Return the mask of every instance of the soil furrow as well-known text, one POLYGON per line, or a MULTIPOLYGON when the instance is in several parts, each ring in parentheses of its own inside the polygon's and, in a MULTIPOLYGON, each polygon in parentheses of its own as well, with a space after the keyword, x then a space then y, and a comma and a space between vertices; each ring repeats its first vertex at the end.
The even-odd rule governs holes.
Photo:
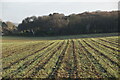
POLYGON ((22 60, 23 60, 28 57, 35 54, 36 53, 48 47, 54 43, 53 41, 52 43, 51 43, 48 45, 44 47, 39 50, 35 51, 35 52, 24 57, 12 63, 8 66, 3 68, 3 70, 5 70, 9 68, 13 65, 17 63, 22 60))
POLYGON ((57 48, 58 49, 52 52, 52 53, 49 57, 49 58, 45 60, 42 64, 38 65, 37 69, 36 67, 33 73, 32 71, 32 74, 29 76, 34 77, 35 75, 36 74, 37 74, 39 70, 44 69, 44 67, 48 62, 48 60, 49 62, 51 58, 52 60, 53 55, 61 48, 64 42, 60 44, 57 48))

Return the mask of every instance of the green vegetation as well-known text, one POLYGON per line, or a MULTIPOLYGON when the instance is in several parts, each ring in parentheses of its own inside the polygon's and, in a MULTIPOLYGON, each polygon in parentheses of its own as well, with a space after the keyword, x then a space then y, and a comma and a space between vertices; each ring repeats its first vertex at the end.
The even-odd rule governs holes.
MULTIPOLYGON (((118 59, 120 56, 119 52, 120 52, 118 41, 118 36, 101 37, 89 38, 77 38, 75 39, 76 36, 70 36, 65 39, 60 37, 61 40, 57 40, 58 36, 57 38, 53 38, 47 37, 46 39, 42 40, 42 38, 40 38, 33 40, 31 36, 25 39, 25 37, 18 38, 12 37, 3 37, 2 43, 0 43, 3 46, 2 51, 3 72, 2 73, 3 78, 118 78, 120 74, 119 73, 120 64, 118 59)), ((94 36, 96 35, 91 35, 94 36)))
POLYGON ((4 32, 3 33, 3 35, 9 35, 30 36, 53 36, 76 35, 85 34, 102 33, 112 33, 119 32, 118 26, 119 18, 118 14, 120 11, 98 11, 94 12, 86 12, 78 14, 73 14, 66 16, 63 14, 56 13, 50 14, 46 16, 41 16, 35 17, 37 16, 26 17, 26 18, 22 20, 22 22, 15 26, 12 22, 4 22, 0 21, 2 28, 0 26, 0 31, 4 32))

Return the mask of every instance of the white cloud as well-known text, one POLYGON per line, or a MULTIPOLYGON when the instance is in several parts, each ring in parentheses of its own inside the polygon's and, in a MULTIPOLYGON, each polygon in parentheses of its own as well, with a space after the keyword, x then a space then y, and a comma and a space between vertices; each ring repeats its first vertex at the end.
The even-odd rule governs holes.
POLYGON ((0 7, 0 11, 3 11, 1 12, 0 12, 1 13, 3 13, 2 17, 0 13, 0 17, 0 19, 7 21, 11 21, 17 23, 17 22, 21 22, 25 17, 31 16, 35 16, 50 15, 48 14, 56 12, 61 13, 65 13, 63 14, 68 15, 74 13, 75 13, 75 14, 87 11, 97 11, 95 10, 107 11, 118 10, 118 6, 117 2, 3 2, 2 5, 2 7, 0 7))
POLYGON ((2 9, 2 3, 0 3, 0 18, 2 18, 2 11, 3 7, 2 9))

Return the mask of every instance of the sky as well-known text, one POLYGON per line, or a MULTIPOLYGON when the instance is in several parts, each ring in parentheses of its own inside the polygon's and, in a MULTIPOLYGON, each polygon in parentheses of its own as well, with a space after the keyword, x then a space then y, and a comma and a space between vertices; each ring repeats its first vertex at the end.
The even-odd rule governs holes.
POLYGON ((93 0, 89 0, 89 2, 84 0, 85 1, 81 0, 58 0, 60 1, 56 0, 44 0, 42 1, 34 0, 34 3, 33 0, 29 0, 29 3, 28 0, 0 0, 0 19, 2 19, 4 21, 10 21, 16 23, 21 23, 24 18, 32 16, 38 16, 49 15, 51 13, 62 13, 66 15, 73 14, 73 13, 76 14, 81 13, 87 11, 89 11, 90 12, 99 10, 103 11, 107 11, 118 10, 118 0, 97 0, 99 1, 93 0))

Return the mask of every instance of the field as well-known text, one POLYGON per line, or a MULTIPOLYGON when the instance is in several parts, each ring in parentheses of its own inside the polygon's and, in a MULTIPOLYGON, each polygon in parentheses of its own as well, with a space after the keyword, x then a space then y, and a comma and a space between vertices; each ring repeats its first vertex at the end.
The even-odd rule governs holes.
POLYGON ((3 39, 2 44, 2 65, 3 69, 2 76, 4 78, 104 78, 109 77, 114 78, 112 77, 118 78, 119 76, 119 71, 120 65, 118 59, 120 56, 119 51, 120 53, 120 44, 118 44, 118 36, 110 36, 112 37, 108 37, 88 38, 69 39, 57 40, 38 40, 18 39, 3 39))

